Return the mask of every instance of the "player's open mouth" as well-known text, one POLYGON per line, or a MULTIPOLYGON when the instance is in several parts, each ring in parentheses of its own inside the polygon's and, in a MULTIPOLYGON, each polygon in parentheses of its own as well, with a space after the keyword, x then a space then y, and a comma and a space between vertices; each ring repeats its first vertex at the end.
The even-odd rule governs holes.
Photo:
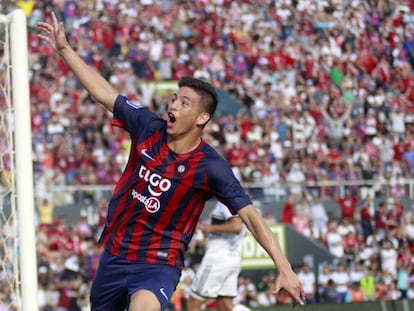
POLYGON ((174 124, 176 120, 175 116, 171 113, 169 111, 168 116, 168 120, 167 120, 169 125, 170 125, 174 124))

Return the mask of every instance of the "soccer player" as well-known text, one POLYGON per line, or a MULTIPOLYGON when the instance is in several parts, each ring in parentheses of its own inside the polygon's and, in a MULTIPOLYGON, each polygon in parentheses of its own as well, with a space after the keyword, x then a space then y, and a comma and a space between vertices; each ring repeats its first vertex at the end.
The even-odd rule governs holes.
POLYGON ((228 207, 233 214, 238 214, 257 240, 269 254, 279 272, 275 285, 276 293, 283 287, 291 294, 295 302, 303 304, 303 289, 289 262, 283 253, 275 237, 234 175, 229 164, 202 138, 203 128, 213 116, 217 105, 217 95, 214 88, 206 82, 186 76, 179 81, 177 93, 172 96, 168 106, 167 120, 121 95, 96 71, 85 63, 67 41, 63 24, 57 20, 56 15, 52 13, 52 23, 38 22, 39 37, 47 42, 66 62, 87 91, 101 104, 113 113, 115 123, 129 132, 131 140, 131 149, 127 165, 114 190, 109 204, 107 218, 100 240, 104 248, 91 291, 91 309, 98 311, 124 311, 158 311, 166 309, 180 277, 186 251, 206 201, 215 196, 228 207))
POLYGON ((206 225, 200 224, 199 226, 202 231, 208 235, 206 250, 192 285, 191 290, 190 297, 188 301, 188 311, 199 311, 204 303, 211 298, 216 299, 218 308, 221 311, 233 310, 233 298, 237 296, 237 279, 241 269, 242 241, 247 229, 238 215, 232 215, 227 207, 219 201, 211 214, 211 219, 210 224, 206 225))

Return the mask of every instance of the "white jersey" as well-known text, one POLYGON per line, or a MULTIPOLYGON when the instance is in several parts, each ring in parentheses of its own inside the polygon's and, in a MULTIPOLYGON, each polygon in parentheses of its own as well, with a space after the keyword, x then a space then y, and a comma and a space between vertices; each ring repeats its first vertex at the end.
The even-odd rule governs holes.
MULTIPOLYGON (((236 297, 238 292, 237 289, 237 281, 241 268, 242 242, 247 229, 243 223, 241 233, 211 233, 209 234, 205 253, 191 287, 191 295, 201 300, 208 298, 215 298, 219 296, 228 297, 236 297)), ((211 224, 222 224, 227 222, 232 218, 237 216, 232 215, 225 205, 218 203, 212 212, 211 219, 211 224)))
MULTIPOLYGON (((231 255, 237 256, 241 256, 242 250, 242 242, 247 230, 244 224, 242 224, 242 230, 238 233, 211 233, 208 235, 208 239, 206 247, 206 255, 210 255, 215 256, 219 255, 222 256, 226 254, 231 255)), ((228 208, 219 201, 211 214, 211 224, 222 224, 228 222, 232 218, 237 216, 232 215, 228 208)))

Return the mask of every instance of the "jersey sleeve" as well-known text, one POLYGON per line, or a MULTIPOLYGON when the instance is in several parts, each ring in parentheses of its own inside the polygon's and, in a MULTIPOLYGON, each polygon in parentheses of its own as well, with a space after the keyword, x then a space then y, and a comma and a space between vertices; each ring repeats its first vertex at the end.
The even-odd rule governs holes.
POLYGON ((156 119, 160 119, 160 117, 143 106, 141 104, 130 101, 124 96, 119 95, 116 99, 113 112, 114 116, 112 121, 112 125, 118 126, 124 129, 129 132, 132 137, 139 135, 146 127, 150 122, 156 119))
POLYGON ((225 205, 226 205, 232 214, 232 215, 236 215, 240 209, 252 203, 251 199, 246 191, 242 186, 239 181, 235 176, 228 162, 223 159, 218 159, 212 163, 209 169, 209 181, 210 187, 217 199, 225 205))

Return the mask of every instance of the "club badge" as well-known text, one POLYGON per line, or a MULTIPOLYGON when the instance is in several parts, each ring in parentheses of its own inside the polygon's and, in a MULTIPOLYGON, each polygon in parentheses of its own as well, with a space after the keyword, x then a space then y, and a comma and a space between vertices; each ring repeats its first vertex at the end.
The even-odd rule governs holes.
POLYGON ((181 176, 188 172, 189 168, 189 164, 187 163, 178 163, 176 166, 176 173, 180 176, 181 176))

